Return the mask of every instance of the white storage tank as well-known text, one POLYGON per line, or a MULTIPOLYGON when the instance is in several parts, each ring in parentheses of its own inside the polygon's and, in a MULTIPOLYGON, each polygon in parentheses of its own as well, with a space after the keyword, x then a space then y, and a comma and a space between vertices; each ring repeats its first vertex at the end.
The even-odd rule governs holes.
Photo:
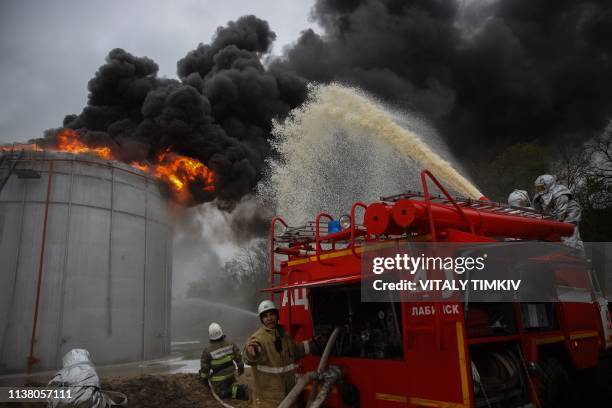
POLYGON ((172 245, 172 229, 168 215, 168 201, 161 193, 157 182, 147 174, 123 163, 105 160, 91 155, 75 155, 67 153, 27 151, 15 162, 17 153, 0 152, 0 187, 12 164, 16 164, 0 193, 0 373, 52 370, 60 367, 63 354, 72 348, 79 347, 89 349, 97 365, 154 359, 170 353, 170 324, 172 245))

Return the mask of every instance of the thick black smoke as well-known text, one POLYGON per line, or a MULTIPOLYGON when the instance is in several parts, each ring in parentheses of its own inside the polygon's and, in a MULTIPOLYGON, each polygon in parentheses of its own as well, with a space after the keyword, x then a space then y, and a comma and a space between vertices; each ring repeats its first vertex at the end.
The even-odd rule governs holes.
MULTIPOLYGON (((151 159, 167 148, 202 161, 215 172, 215 194, 192 187, 197 203, 218 198, 232 202, 250 192, 260 177, 269 148, 271 118, 282 117, 305 99, 305 80, 327 82, 336 80, 358 85, 390 102, 424 115, 437 127, 455 152, 464 154, 490 146, 529 141, 549 143, 570 139, 584 139, 600 131, 612 115, 612 2, 601 0, 317 0, 311 14, 324 30, 323 36, 307 29, 285 56, 265 68, 260 58, 268 52, 275 36, 266 22, 249 15, 218 29, 210 44, 201 44, 177 63, 179 80, 157 78, 158 65, 147 57, 136 57, 118 48, 112 51, 89 84, 89 102, 79 115, 67 115, 62 126, 79 130, 91 144, 112 146, 124 161, 151 159)), ((55 132, 49 132, 48 139, 53 140, 55 132)))
POLYGON ((326 82, 336 80, 356 84, 389 101, 423 114, 437 126, 456 152, 463 153, 495 144, 508 144, 525 141, 549 143, 567 138, 586 138, 602 130, 612 115, 612 2, 600 0, 585 1, 568 0, 316 0, 312 17, 324 28, 324 35, 318 35, 311 30, 304 31, 296 44, 274 68, 292 70, 308 79, 326 82))
MULTIPOLYGON (((79 115, 65 116, 63 127, 78 130, 89 144, 111 146, 123 161, 153 161, 159 153, 169 148, 173 151, 199 160, 214 171, 216 193, 207 192, 195 185, 190 188, 196 202, 210 201, 215 198, 228 201, 236 200, 252 190, 260 177, 265 159, 269 152, 269 138, 272 118, 284 116, 305 97, 305 81, 291 72, 267 71, 260 62, 261 55, 268 52, 275 36, 266 22, 253 16, 244 16, 224 27, 219 27, 211 44, 201 44, 177 63, 180 81, 157 77, 158 65, 148 57, 136 57, 121 49, 113 49, 88 85, 89 93, 87 105, 79 115)), ((53 144, 58 129, 47 132, 46 139, 42 143, 53 144)))

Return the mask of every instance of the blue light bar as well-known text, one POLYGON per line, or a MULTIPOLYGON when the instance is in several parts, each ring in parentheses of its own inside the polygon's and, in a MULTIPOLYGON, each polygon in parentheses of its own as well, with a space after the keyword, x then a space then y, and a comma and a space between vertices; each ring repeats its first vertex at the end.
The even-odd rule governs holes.
POLYGON ((342 227, 341 229, 340 221, 338 220, 331 220, 333 221, 329 221, 327 225, 328 227, 328 234, 329 234, 341 231, 342 227))

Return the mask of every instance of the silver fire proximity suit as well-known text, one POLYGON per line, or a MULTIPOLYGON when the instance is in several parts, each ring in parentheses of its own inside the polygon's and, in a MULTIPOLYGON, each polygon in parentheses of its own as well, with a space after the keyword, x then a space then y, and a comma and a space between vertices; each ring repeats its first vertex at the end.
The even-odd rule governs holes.
POLYGON ((56 387, 70 387, 70 398, 58 399, 50 399, 48 402, 48 408, 80 407, 95 408, 102 408, 114 406, 127 406, 127 399, 125 395, 117 392, 103 391, 100 388, 100 379, 94 366, 91 360, 89 352, 85 349, 73 349, 64 355, 63 360, 63 368, 55 374, 49 383, 49 386, 56 387))
POLYGON ((566 237, 562 237, 562 241, 567 245, 576 249, 581 252, 584 252, 584 245, 580 236, 578 225, 581 219, 581 208, 577 201, 573 199, 572 192, 565 186, 557 183, 555 177, 551 175, 541 175, 536 179, 535 184, 536 193, 534 197, 533 204, 534 208, 546 215, 552 216, 559 221, 574 224, 574 233, 570 236, 566 237))
POLYGON ((528 193, 524 190, 515 190, 510 193, 508 200, 508 205, 515 207, 520 207, 531 208, 531 202, 528 193))

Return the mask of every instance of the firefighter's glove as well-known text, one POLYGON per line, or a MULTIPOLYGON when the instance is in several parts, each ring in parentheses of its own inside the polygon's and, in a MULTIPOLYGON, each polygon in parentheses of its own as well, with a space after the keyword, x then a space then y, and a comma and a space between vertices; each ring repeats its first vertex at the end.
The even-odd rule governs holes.
POLYGON ((262 350, 261 346, 257 343, 252 343, 247 346, 247 354, 250 360, 257 360, 261 354, 262 350))

